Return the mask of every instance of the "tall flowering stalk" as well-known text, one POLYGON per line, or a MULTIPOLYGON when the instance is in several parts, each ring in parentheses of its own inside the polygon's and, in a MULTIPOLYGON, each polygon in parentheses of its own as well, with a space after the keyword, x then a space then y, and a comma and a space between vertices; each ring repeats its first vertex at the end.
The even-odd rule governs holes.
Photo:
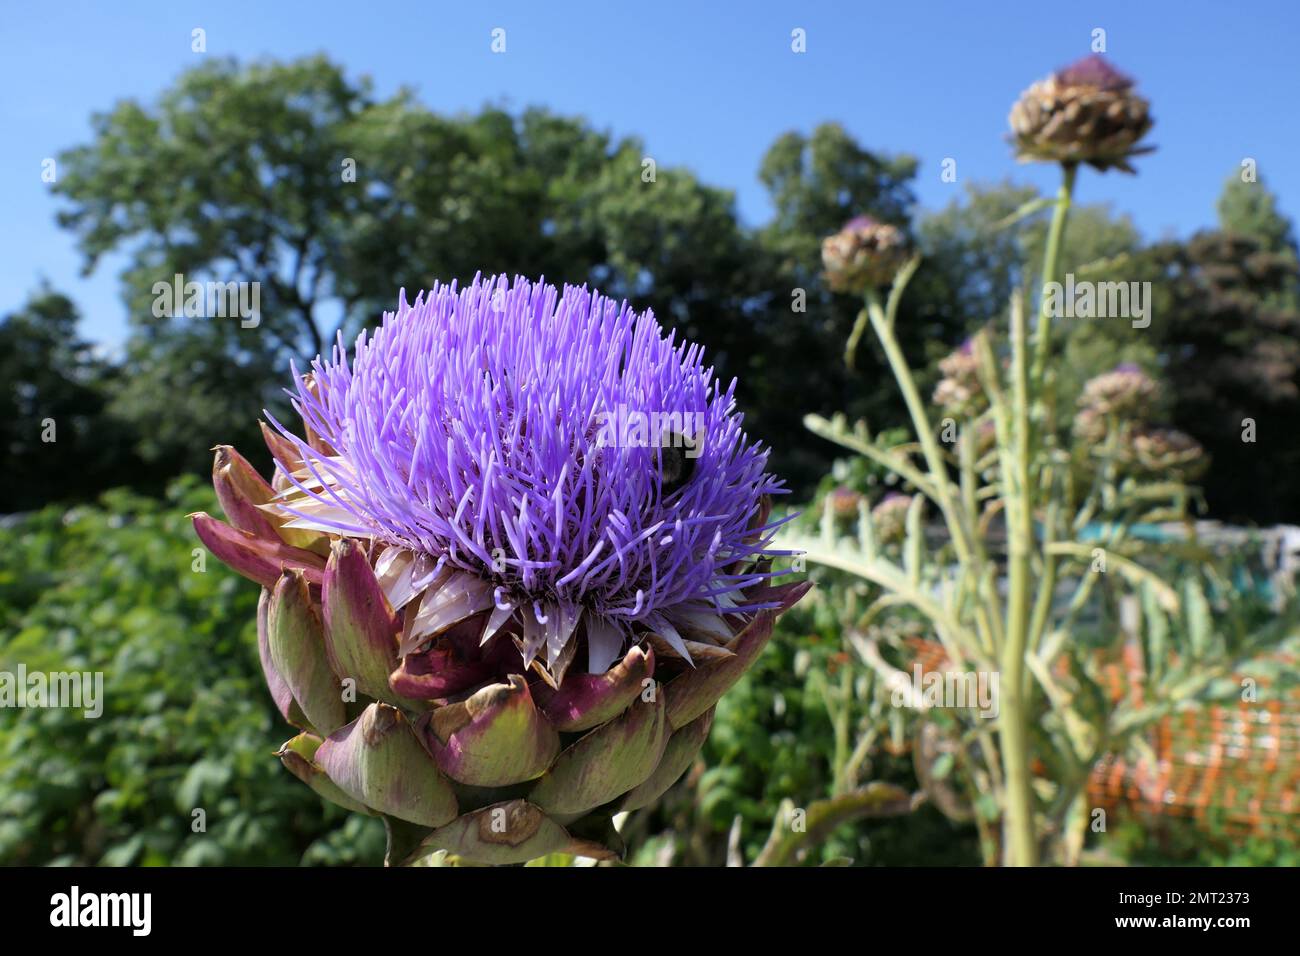
MULTIPOLYGON (((822 247, 831 287, 860 294, 865 306, 848 348, 869 325, 890 365, 909 414, 916 442, 894 447, 875 441, 865 423, 809 416, 808 428, 884 466, 917 494, 908 514, 906 540, 899 552, 885 549, 878 515, 863 505, 854 536, 846 537, 828 508, 819 536, 784 534, 783 544, 806 551, 810 560, 857 575, 879 587, 879 598, 851 625, 849 637, 864 662, 906 692, 906 682, 877 647, 885 620, 911 619, 940 641, 949 664, 999 676, 996 717, 960 709, 943 721, 910 691, 900 696, 923 716, 928 732, 917 740, 918 752, 947 752, 971 804, 989 857, 1013 865, 1035 865, 1046 847, 1061 862, 1076 860, 1086 826, 1085 785, 1093 764, 1110 748, 1124 747, 1156 719, 1227 673, 1237 648, 1206 648, 1203 614, 1191 648, 1171 644, 1189 602, 1197 613, 1205 604, 1195 575, 1176 589, 1133 558, 1129 531, 1135 522, 1184 517, 1190 493, 1182 483, 1193 451, 1184 439, 1148 430, 1135 418, 1151 401, 1125 401, 1151 381, 1124 368, 1088 385, 1079 414, 1094 436, 1068 445, 1069 422, 1060 423, 1047 283, 1057 279, 1078 165, 1131 170, 1128 161, 1151 124, 1146 102, 1132 92, 1132 82, 1093 56, 1029 88, 1011 114, 1014 141, 1021 159, 1059 162, 1062 172, 1041 268, 1042 306, 1032 327, 1020 296, 1011 301, 1005 337, 983 330, 943 363, 933 412, 923 399, 895 334, 899 305, 920 258, 897 261, 899 242, 875 242, 874 223, 857 219, 822 247), (1106 658, 1074 639, 1079 617, 1111 598, 1143 611, 1113 643, 1145 640, 1147 660, 1165 659, 1133 678, 1143 682, 1138 698, 1107 698, 1100 670, 1106 658), (938 549, 928 548, 920 518, 924 502, 932 505, 946 533, 938 549), (882 250, 869 266, 861 257, 882 250)), ((954 802, 946 790, 940 808, 954 802)))

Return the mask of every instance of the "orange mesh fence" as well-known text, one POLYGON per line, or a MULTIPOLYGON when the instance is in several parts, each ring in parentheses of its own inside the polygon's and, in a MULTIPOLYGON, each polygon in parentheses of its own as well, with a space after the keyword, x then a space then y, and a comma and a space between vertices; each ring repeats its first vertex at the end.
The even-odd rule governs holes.
MULTIPOLYGON (((1300 833, 1300 688, 1275 692, 1271 682, 1257 677, 1256 701, 1188 707, 1158 721, 1146 734, 1152 757, 1108 753, 1097 763, 1088 782, 1091 805, 1151 820, 1179 818, 1232 835, 1300 833)), ((1141 664, 1136 648, 1129 644, 1117 660, 1102 668, 1100 683, 1114 701, 1128 694, 1141 706, 1141 664)), ((943 646, 932 640, 911 637, 907 642, 925 673, 948 666, 943 646)), ((1278 652, 1273 659, 1292 668, 1298 665, 1296 655, 1278 652)))

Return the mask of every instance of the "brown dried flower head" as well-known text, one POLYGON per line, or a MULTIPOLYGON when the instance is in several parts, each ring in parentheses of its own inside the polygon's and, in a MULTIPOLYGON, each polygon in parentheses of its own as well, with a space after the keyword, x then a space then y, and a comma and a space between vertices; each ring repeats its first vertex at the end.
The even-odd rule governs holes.
POLYGON ((868 289, 888 285, 909 256, 909 242, 902 230, 890 224, 878 222, 868 216, 859 216, 851 220, 838 232, 825 238, 822 245, 822 257, 827 281, 832 289, 839 292, 861 294, 868 289))
POLYGON ((1147 100, 1133 92, 1133 81, 1110 65, 1102 56, 1095 53, 1031 85, 1013 106, 1009 119, 1018 158, 1022 161, 1045 161, 1071 164, 1086 163, 1101 171, 1114 168, 1133 173, 1129 158, 1154 149, 1137 145, 1153 125, 1147 100))

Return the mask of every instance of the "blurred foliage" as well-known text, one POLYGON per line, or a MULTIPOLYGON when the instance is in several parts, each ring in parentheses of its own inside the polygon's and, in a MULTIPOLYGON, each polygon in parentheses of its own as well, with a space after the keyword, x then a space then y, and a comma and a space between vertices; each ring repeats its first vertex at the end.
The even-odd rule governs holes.
POLYGON ((84 499, 107 487, 133 480, 138 463, 130 453, 130 430, 108 412, 110 397, 121 381, 119 372, 78 336, 79 313, 67 297, 43 285, 18 309, 0 319, 0 445, 5 457, 6 479, 0 486, 0 514, 36 507, 50 500, 84 499))
MULTIPOLYGON (((644 811, 628 825, 636 864, 723 865, 728 861, 728 842, 733 826, 738 826, 740 859, 750 865, 767 840, 776 807, 788 797, 800 808, 833 791, 836 761, 836 737, 827 703, 828 687, 857 676, 840 644, 838 612, 831 599, 806 600, 782 617, 771 644, 751 670, 719 702, 711 734, 692 771, 654 807, 644 811)), ((809 853, 808 866, 849 858, 855 865, 979 865, 975 828, 954 825, 931 807, 925 805, 912 815, 845 826, 809 853)), ((880 751, 862 771, 862 778, 896 783, 912 792, 917 786, 910 759, 880 751)), ((872 686, 860 684, 851 690, 854 725, 870 724, 872 686)))
POLYGON ((1244 236, 1255 240, 1264 251, 1277 254, 1290 254, 1291 258, 1296 258, 1297 248, 1293 225, 1278 208, 1276 197, 1259 178, 1246 180, 1240 172, 1234 172, 1225 182, 1216 206, 1220 229, 1225 232, 1244 236))
POLYGON ((1166 819, 1157 821, 1125 821, 1114 828, 1108 849, 1113 855, 1105 858, 1106 862, 1123 861, 1136 866, 1163 866, 1300 867, 1300 847, 1295 843, 1293 834, 1284 833, 1274 836, 1265 833, 1246 835, 1223 828, 1213 828, 1208 836, 1204 826, 1196 826, 1187 821, 1166 819))
POLYGON ((1294 426, 1300 414, 1300 310, 1290 293, 1300 275, 1294 253, 1267 251, 1257 239, 1235 233, 1203 232, 1186 243, 1159 244, 1147 254, 1160 270, 1155 284, 1157 317, 1150 330, 1162 357, 1174 424, 1200 441, 1211 458, 1232 464, 1211 470, 1203 485, 1210 512, 1223 520, 1250 520, 1262 523, 1291 522, 1300 511, 1300 487, 1277 478, 1300 469, 1300 446, 1294 426), (1255 423, 1250 440, 1245 439, 1248 421, 1255 423))
POLYGON ((80 709, 0 709, 0 862, 9 864, 222 865, 377 862, 382 859, 383 829, 326 805, 285 773, 273 754, 276 745, 293 734, 274 711, 258 664, 255 631, 256 590, 212 559, 203 571, 193 571, 196 545, 185 513, 215 506, 210 491, 188 481, 174 485, 162 503, 119 490, 105 495, 98 506, 45 510, 5 523, 0 557, 0 670, 103 672, 103 714, 88 720, 80 709), (206 832, 195 832, 195 809, 204 810, 206 832))

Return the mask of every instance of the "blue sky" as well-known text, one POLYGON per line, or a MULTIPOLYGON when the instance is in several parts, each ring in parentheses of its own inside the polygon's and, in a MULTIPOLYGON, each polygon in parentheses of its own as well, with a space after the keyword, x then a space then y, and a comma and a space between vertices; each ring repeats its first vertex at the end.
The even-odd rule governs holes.
POLYGON ((1105 29, 1107 52, 1154 104, 1156 153, 1140 160, 1137 177, 1082 175, 1080 201, 1108 201, 1131 215, 1148 238, 1185 234, 1213 223, 1215 199, 1226 176, 1249 155, 1289 216, 1300 214, 1300 115, 1300 5, 1291 0, 1259 0, 1248 5, 1181 0, 1069 3, 879 2, 707 3, 443 3, 385 0, 362 2, 76 2, 26 5, 0 0, 0 211, 0 313, 20 304, 42 276, 74 296, 86 317, 85 334, 110 346, 120 343, 128 327, 116 286, 120 262, 107 261, 89 278, 79 277, 80 259, 69 236, 53 223, 57 203, 40 177, 42 159, 88 139, 90 115, 125 97, 149 100, 201 56, 190 51, 190 30, 206 29, 209 56, 289 58, 324 50, 354 74, 370 73, 381 96, 408 84, 438 111, 472 110, 489 103, 518 108, 539 103, 620 134, 638 134, 659 165, 685 164, 710 183, 734 190, 744 220, 760 224, 770 212, 756 175, 760 157, 779 133, 837 119, 870 148, 915 154, 922 162, 916 189, 923 207, 942 207, 965 183, 1006 178, 1051 187, 1052 169, 1016 165, 1004 140, 1008 106, 1028 83, 1088 51, 1094 28, 1105 29), (944 157, 957 159, 957 185, 939 180, 944 157), (491 53, 491 30, 506 29, 507 53, 491 53), (791 52, 791 30, 806 30, 807 53, 791 52))

